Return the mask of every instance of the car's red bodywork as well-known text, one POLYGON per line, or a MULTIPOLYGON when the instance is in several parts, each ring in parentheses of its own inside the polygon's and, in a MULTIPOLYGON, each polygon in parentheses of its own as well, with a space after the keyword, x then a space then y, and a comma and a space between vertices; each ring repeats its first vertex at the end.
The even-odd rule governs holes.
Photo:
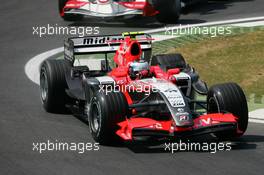
MULTIPOLYGON (((127 118, 127 119, 119 123, 118 124, 119 128, 116 132, 116 134, 125 140, 133 140, 133 136, 149 136, 147 135, 156 136, 175 136, 173 137, 182 136, 187 136, 211 133, 219 131, 231 130, 236 130, 237 135, 244 134, 239 131, 237 124, 237 117, 230 113, 219 113, 209 114, 205 113, 193 119, 193 124, 186 126, 177 126, 172 118, 168 120, 156 120, 151 118, 141 117, 140 116, 127 118)), ((141 78, 139 78, 132 80, 129 74, 129 68, 131 63, 139 60, 142 53, 141 48, 136 55, 131 54, 132 47, 136 45, 140 48, 140 44, 135 40, 128 35, 121 44, 114 57, 114 60, 117 65, 108 75, 112 77, 119 86, 123 86, 129 84, 133 84, 133 81, 135 86, 139 83, 141 78)), ((169 69, 169 70, 165 72, 158 66, 150 66, 150 73, 157 79, 162 79, 177 85, 177 82, 173 76, 173 75, 178 74, 182 71, 178 68, 169 69)), ((128 104, 130 105, 134 103, 128 92, 125 90, 122 92, 125 94, 128 104)), ((134 108, 132 111, 132 116, 137 114, 137 112, 134 108)))

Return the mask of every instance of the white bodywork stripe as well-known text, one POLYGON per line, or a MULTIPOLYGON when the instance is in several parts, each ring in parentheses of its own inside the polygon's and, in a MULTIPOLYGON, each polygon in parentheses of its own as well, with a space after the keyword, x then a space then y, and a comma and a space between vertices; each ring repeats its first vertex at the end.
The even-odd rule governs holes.
POLYGON ((113 78, 109 76, 103 76, 99 77, 95 77, 100 83, 101 84, 111 84, 115 82, 113 78))
POLYGON ((152 78, 153 79, 149 79, 139 80, 139 82, 142 82, 147 84, 151 86, 157 90, 161 92, 166 98, 168 100, 172 107, 184 107, 185 105, 185 103, 182 95, 178 87, 174 84, 165 80, 152 78))

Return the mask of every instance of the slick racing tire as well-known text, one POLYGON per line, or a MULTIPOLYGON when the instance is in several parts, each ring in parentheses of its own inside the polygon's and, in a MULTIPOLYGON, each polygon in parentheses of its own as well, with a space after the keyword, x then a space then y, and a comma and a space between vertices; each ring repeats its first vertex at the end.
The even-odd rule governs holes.
POLYGON ((157 16, 156 15, 158 21, 164 23, 176 23, 180 17, 181 11, 181 0, 153 0, 153 4, 155 9, 159 11, 159 15, 158 13, 157 16))
POLYGON ((227 112, 231 113, 237 117, 238 126, 239 134, 235 131, 228 131, 216 133, 214 134, 220 139, 231 139, 237 137, 242 136, 246 130, 248 125, 248 108, 246 98, 244 93, 240 86, 235 83, 224 83, 226 84, 221 84, 213 86, 209 89, 207 99, 207 109, 208 113, 220 113, 227 112))
POLYGON ((115 135, 115 133, 117 129, 117 123, 125 120, 125 118, 128 112, 128 104, 126 99, 123 93, 119 92, 108 92, 107 94, 103 92, 97 92, 93 98, 91 99, 90 108, 88 116, 88 120, 89 124, 90 132, 95 141, 102 145, 110 145, 115 143, 113 142, 117 141, 117 139, 115 135))
POLYGON ((66 4, 69 0, 58 0, 58 5, 60 16, 66 21, 78 21, 82 20, 84 16, 79 14, 63 14, 63 9, 66 4))
POLYGON ((182 70, 186 68, 187 66, 185 60, 181 54, 175 53, 177 54, 175 54, 157 55, 153 56, 151 61, 151 65, 154 66, 158 66, 165 71, 169 70, 167 69, 180 68, 182 70))
POLYGON ((66 93, 65 91, 68 87, 65 79, 66 61, 64 60, 47 60, 45 61, 44 61, 41 67, 40 74, 40 82, 41 100, 43 104, 44 109, 48 112, 55 113, 68 113, 68 111, 65 105, 70 101, 70 99, 66 93))

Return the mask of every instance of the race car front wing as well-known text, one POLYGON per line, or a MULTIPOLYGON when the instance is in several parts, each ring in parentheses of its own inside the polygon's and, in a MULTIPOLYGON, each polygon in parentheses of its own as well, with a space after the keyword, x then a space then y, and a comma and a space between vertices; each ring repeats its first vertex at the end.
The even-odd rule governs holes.
POLYGON ((158 13, 146 0, 139 0, 132 2, 115 1, 109 0, 103 2, 97 1, 82 1, 70 0, 72 1, 68 1, 64 8, 64 14, 78 14, 95 17, 114 17, 132 15, 137 15, 152 16, 158 13))
POLYGON ((164 137, 171 137, 178 138, 195 136, 200 135, 220 132, 225 131, 234 131, 239 132, 237 125, 236 117, 229 113, 225 114, 219 113, 214 114, 208 114, 202 115, 197 118, 193 120, 194 122, 193 126, 186 127, 182 127, 176 126, 174 121, 158 121, 148 118, 139 118, 141 117, 127 119, 126 121, 121 122, 118 124, 120 128, 116 133, 119 136, 124 140, 130 141, 134 139, 134 137, 141 136, 164 137))

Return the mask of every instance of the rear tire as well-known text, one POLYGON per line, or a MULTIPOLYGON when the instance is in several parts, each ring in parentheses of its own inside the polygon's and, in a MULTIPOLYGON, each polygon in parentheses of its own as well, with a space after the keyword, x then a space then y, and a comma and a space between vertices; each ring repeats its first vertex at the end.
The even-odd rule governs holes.
POLYGON ((41 99, 44 108, 47 112, 58 113, 68 113, 68 109, 65 107, 66 103, 70 101, 70 99, 66 93, 65 91, 68 87, 65 79, 66 61, 64 60, 47 60, 45 61, 44 61, 41 67, 40 76, 40 81, 41 99))
POLYGON ((99 92, 95 94, 95 95, 92 99, 90 104, 90 108, 88 116, 88 120, 89 124, 90 132, 95 141, 102 145, 107 145, 115 143, 116 139, 115 131, 119 128, 117 128, 117 123, 125 120, 125 118, 128 112, 128 104, 126 99, 123 93, 119 92, 108 92, 107 95, 103 92, 99 92))
POLYGON ((226 84, 221 84, 213 86, 209 89, 207 98, 208 110, 207 108, 208 113, 214 113, 227 112, 231 113, 237 117, 238 127, 240 134, 235 131, 230 131, 215 133, 216 136, 220 139, 231 139, 237 137, 242 136, 246 130, 248 125, 248 108, 246 98, 244 93, 240 86, 235 83, 224 83, 226 84))
POLYGON ((175 53, 177 54, 175 54, 157 55, 153 56, 151 61, 151 65, 154 66, 158 66, 165 71, 169 70, 167 69, 180 68, 182 70, 186 68, 187 66, 185 60, 181 54, 175 53))
POLYGON ((181 0, 153 0, 154 7, 159 11, 159 15, 158 13, 157 16, 156 15, 158 21, 164 23, 176 23, 180 17, 181 11, 181 0))
POLYGON ((62 18, 66 21, 78 21, 82 20, 84 16, 79 14, 63 14, 63 9, 66 4, 69 0, 59 0, 58 3, 59 13, 62 18))

